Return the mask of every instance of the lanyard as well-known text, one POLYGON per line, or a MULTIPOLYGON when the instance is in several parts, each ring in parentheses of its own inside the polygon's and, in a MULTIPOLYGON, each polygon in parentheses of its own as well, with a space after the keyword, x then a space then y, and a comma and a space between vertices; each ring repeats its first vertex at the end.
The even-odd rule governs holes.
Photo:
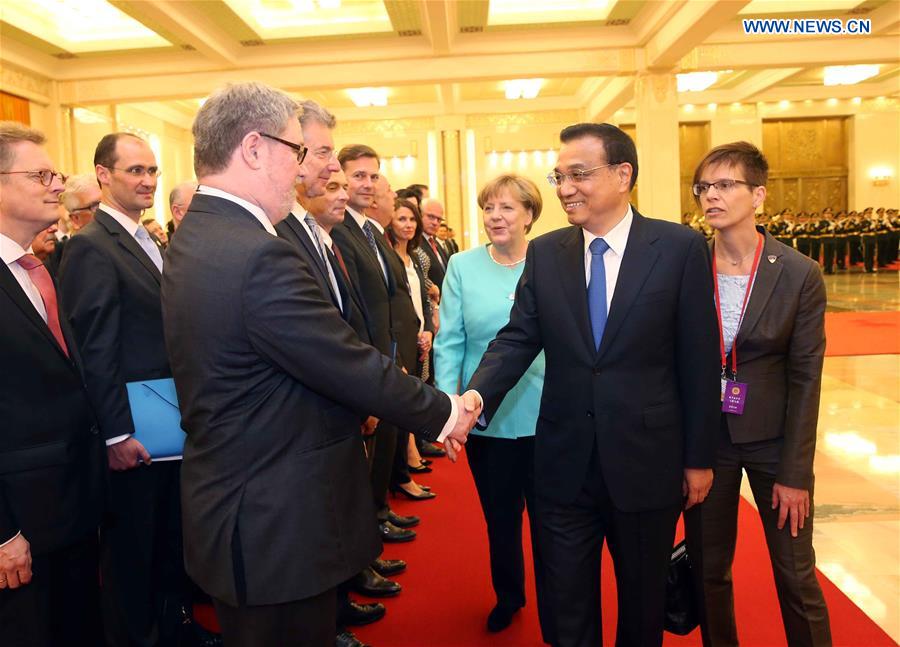
MULTIPOLYGON (((726 356, 720 298, 718 284, 716 264, 713 241, 712 270, 715 292, 715 297, 719 336, 722 374, 724 375, 727 363, 726 356)), ((738 327, 738 332, 741 324, 758 268, 764 244, 764 238, 763 234, 758 234, 759 239, 755 253, 752 267, 741 309, 738 327)), ((732 365, 732 378, 736 380, 737 364, 737 355, 736 344, 733 342, 731 351, 732 365)), ((738 337, 736 332, 735 341, 738 337)))

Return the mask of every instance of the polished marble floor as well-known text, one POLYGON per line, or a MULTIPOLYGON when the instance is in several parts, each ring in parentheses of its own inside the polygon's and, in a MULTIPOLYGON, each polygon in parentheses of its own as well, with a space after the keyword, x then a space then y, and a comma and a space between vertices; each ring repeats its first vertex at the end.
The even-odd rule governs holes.
MULTIPOLYGON (((825 360, 815 465, 816 478, 814 542, 819 569, 896 641, 900 642, 900 355, 869 355, 865 356, 829 357, 825 360)), ((896 272, 826 276, 830 311, 880 311, 900 309, 900 275, 896 272)), ((752 503, 752 497, 744 479, 744 497, 752 503)))
POLYGON ((832 275, 825 275, 825 279, 828 301, 827 311, 832 312, 861 311, 883 311, 900 310, 900 272, 896 271, 883 270, 870 274, 865 273, 855 268, 849 271, 840 271, 832 275))

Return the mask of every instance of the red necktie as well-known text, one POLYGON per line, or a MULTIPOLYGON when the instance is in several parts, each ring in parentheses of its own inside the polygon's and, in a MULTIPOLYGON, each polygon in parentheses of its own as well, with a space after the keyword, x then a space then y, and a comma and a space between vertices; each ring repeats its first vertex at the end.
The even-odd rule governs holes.
POLYGON ((37 257, 31 254, 27 254, 18 259, 17 263, 26 270, 33 285, 38 289, 46 311, 48 327, 64 353, 69 357, 69 352, 61 328, 59 320, 56 291, 53 281, 47 269, 37 257))
POLYGON ((334 254, 342 272, 344 277, 349 285, 349 275, 340 251, 337 245, 332 242, 331 246, 331 250, 334 254))

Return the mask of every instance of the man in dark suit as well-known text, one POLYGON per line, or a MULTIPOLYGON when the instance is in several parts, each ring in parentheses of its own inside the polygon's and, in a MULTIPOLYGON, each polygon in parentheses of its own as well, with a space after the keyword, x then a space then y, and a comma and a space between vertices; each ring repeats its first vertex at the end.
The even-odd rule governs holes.
POLYGON ((44 135, 15 122, 0 122, 0 279, 0 417, 4 421, 0 439, 0 641, 5 645, 55 646, 65 644, 96 645, 100 641, 97 528, 101 518, 106 457, 97 422, 84 387, 81 360, 74 337, 58 304, 56 288, 45 266, 31 253, 31 239, 58 218, 56 201, 63 188, 61 174, 51 171, 53 165, 44 149, 44 135))
POLYGON ((101 530, 104 618, 108 644, 176 644, 187 588, 182 562, 179 493, 180 460, 156 461, 137 439, 125 385, 130 382, 171 377, 163 336, 160 297, 162 251, 140 222, 141 213, 152 206, 159 172, 153 151, 143 139, 123 132, 103 136, 95 151, 95 169, 103 197, 93 221, 68 242, 60 271, 61 299, 84 356, 87 387, 99 417, 101 430, 107 446, 110 475, 110 510, 101 530))
POLYGON ((634 143, 622 130, 607 124, 579 124, 563 129, 557 166, 549 177, 572 226, 532 240, 509 322, 491 343, 468 387, 482 394, 487 421, 541 349, 546 353, 547 369, 536 435, 535 487, 540 520, 539 539, 547 570, 546 579, 559 646, 601 645, 599 578, 602 543, 607 539, 616 570, 618 595, 617 645, 659 645, 662 641, 666 573, 680 509, 701 502, 711 486, 718 408, 716 321, 712 304, 709 256, 703 237, 684 226, 643 217, 630 207, 629 198, 638 170, 634 143))
POLYGON ((189 574, 214 600, 225 641, 228 645, 326 645, 334 642, 335 616, 334 587, 367 566, 380 551, 359 426, 360 416, 366 412, 408 427, 432 439, 446 439, 451 451, 458 450, 479 410, 472 401, 446 396, 401 373, 386 356, 360 341, 319 286, 310 267, 291 244, 277 237, 274 227, 289 212, 305 154, 296 103, 285 94, 259 83, 231 84, 209 96, 193 124, 195 168, 200 186, 168 252, 162 294, 166 338, 187 437, 182 481, 185 561, 189 574))
MULTIPOLYGON (((391 257, 394 253, 387 243, 382 232, 365 214, 372 205, 380 178, 379 159, 375 151, 366 145, 345 146, 337 155, 348 182, 348 203, 344 221, 332 230, 332 237, 340 250, 352 284, 356 286, 363 299, 370 325, 372 345, 393 361, 401 361, 395 327, 396 314, 392 311, 392 301, 403 288, 398 285, 396 273, 392 268, 391 257)), ((388 493, 399 431, 391 422, 381 422, 376 429, 372 456, 371 479, 380 532, 385 542, 412 541, 416 532, 396 525, 397 518, 388 505, 388 493)))
POLYGON ((431 281, 440 288, 446 271, 446 266, 449 257, 440 240, 437 236, 439 228, 444 221, 444 213, 443 206, 438 200, 427 198, 422 201, 421 207, 423 235, 420 247, 428 256, 431 262, 428 276, 431 281))

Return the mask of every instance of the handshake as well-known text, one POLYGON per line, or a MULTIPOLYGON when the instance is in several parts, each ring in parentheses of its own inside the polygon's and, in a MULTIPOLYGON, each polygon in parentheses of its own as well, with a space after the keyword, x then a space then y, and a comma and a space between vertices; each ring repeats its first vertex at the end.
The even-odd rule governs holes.
POLYGON ((470 390, 461 395, 449 395, 456 401, 458 417, 454 426, 450 432, 444 439, 444 443, 448 458, 454 462, 466 441, 469 433, 480 417, 483 405, 480 395, 475 391, 470 390))

